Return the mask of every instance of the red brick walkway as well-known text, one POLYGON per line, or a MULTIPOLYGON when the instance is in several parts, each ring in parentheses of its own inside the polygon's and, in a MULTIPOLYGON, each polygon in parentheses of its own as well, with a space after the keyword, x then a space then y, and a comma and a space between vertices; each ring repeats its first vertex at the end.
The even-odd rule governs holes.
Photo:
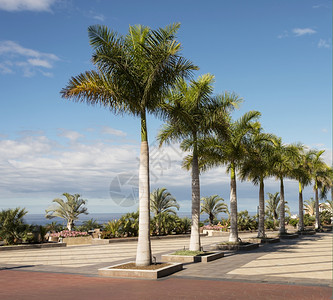
POLYGON ((328 287, 272 284, 254 283, 230 281, 196 280, 173 278, 158 281, 119 279, 91 277, 76 275, 53 273, 32 272, 8 270, 0 270, 0 300, 32 299, 36 300, 43 299, 83 299, 157 299, 166 299, 170 300, 177 299, 257 299, 265 299, 269 300, 280 299, 304 300, 309 299, 319 300, 322 299, 332 299, 332 289, 328 287))

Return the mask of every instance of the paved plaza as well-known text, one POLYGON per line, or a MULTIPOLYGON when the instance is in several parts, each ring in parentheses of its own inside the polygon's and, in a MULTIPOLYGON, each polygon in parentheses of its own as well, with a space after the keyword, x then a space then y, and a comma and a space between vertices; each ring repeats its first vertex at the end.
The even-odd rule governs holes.
MULTIPOLYGON (((103 278, 98 276, 98 268, 135 260, 137 242, 116 243, 104 245, 73 246, 62 248, 21 250, 0 252, 0 299, 59 299, 60 290, 62 299, 91 299, 92 295, 96 295, 95 299, 200 299, 209 297, 209 299, 282 299, 289 297, 296 299, 331 299, 332 293, 332 233, 320 233, 313 236, 303 236, 297 239, 289 240, 284 240, 276 244, 267 244, 249 252, 237 252, 227 251, 224 258, 205 264, 184 264, 184 270, 156 281, 133 279, 103 278)), ((189 238, 152 240, 152 252, 159 262, 161 255, 189 246, 189 238)), ((201 237, 203 248, 208 250, 210 245, 227 239, 227 235, 223 237, 201 237)), ((241 234, 241 238, 254 237, 255 233, 250 234, 241 234)))

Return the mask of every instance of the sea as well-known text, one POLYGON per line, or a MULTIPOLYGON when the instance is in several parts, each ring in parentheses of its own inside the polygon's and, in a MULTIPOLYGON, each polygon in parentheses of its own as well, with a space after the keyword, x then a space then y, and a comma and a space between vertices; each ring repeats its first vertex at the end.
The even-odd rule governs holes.
MULTIPOLYGON (((74 222, 76 226, 80 226, 85 221, 92 219, 100 224, 104 224, 110 221, 121 218, 125 213, 90 213, 87 215, 80 215, 78 220, 74 222)), ((36 225, 44 225, 49 224, 52 222, 56 222, 65 226, 67 222, 63 219, 56 217, 52 219, 46 219, 44 214, 28 214, 24 218, 25 224, 36 225)), ((185 217, 191 218, 191 212, 177 212, 177 215, 182 218, 185 217)), ((201 214, 200 219, 202 222, 208 219, 208 214, 201 214)), ((227 218, 227 214, 219 214, 218 217, 219 221, 222 218, 227 218)), ((254 216, 256 213, 249 212, 250 216, 254 216)))

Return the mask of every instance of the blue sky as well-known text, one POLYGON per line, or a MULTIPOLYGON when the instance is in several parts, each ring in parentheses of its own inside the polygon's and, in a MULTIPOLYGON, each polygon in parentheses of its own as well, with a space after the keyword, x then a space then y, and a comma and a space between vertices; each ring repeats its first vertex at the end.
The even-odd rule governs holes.
MULTIPOLYGON (((122 34, 126 34, 129 25, 141 24, 156 28, 175 22, 181 22, 178 39, 183 45, 182 54, 201 68, 194 76, 210 73, 216 76, 215 93, 232 90, 245 99, 241 109, 234 114, 235 118, 250 110, 258 110, 262 113, 261 122, 264 130, 280 136, 285 143, 300 142, 312 148, 325 149, 324 159, 328 164, 332 164, 332 12, 331 1, 310 1, 304 0, 282 1, 275 0, 255 1, 175 1, 29 0, 0 0, 0 84, 1 88, 0 133, 0 208, 25 207, 31 213, 43 213, 54 198, 60 197, 63 192, 80 193, 88 202, 89 212, 123 212, 136 210, 136 198, 120 202, 110 192, 118 181, 125 180, 125 184, 121 186, 121 195, 135 194, 135 185, 129 179, 136 180, 139 151, 139 120, 129 117, 115 116, 105 109, 71 102, 60 97, 60 91, 67 83, 70 77, 93 68, 90 62, 92 51, 88 41, 87 29, 89 25, 103 24, 122 34)), ((176 145, 158 150, 154 143, 161 122, 151 117, 148 124, 152 156, 152 188, 165 186, 179 201, 182 212, 190 211, 190 174, 180 168, 182 154, 176 145)), ((219 194, 229 203, 229 178, 221 167, 204 174, 201 179, 201 196, 219 194)), ((258 190, 249 183, 238 183, 239 210, 256 211, 258 190)), ((286 198, 293 211, 297 211, 297 184, 290 179, 286 184, 286 198)), ((266 181, 266 193, 279 191, 279 184, 273 179, 266 181)), ((309 199, 314 192, 308 186, 304 199, 309 199)))

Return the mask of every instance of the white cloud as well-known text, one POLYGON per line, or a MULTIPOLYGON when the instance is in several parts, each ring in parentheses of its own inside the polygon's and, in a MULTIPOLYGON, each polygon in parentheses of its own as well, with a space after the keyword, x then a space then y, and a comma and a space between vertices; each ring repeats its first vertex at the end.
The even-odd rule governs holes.
POLYGON ((51 11, 51 6, 57 1, 55 0, 0 0, 0 9, 3 10, 12 12, 15 11, 26 11, 24 10, 32 11, 38 11, 36 12, 44 11, 51 11))
POLYGON ((318 43, 318 48, 330 48, 331 45, 329 44, 331 44, 330 40, 320 39, 318 43))
POLYGON ((55 54, 49 53, 44 53, 36 50, 23 47, 16 42, 6 40, 8 41, 0 41, 0 57, 3 60, 0 64, 0 72, 3 74, 15 73, 15 67, 18 67, 20 71, 23 71, 23 76, 30 77, 35 75, 37 71, 41 72, 44 76, 52 76, 52 73, 48 72, 43 72, 43 68, 49 69, 53 68, 53 62, 60 60, 55 54))
POLYGON ((93 19, 103 22, 105 21, 105 16, 101 14, 97 14, 93 16, 93 19))
POLYGON ((292 31, 296 36, 311 35, 316 33, 316 31, 310 28, 294 28, 292 31))
POLYGON ((114 129, 110 127, 105 126, 105 127, 102 128, 102 133, 107 134, 113 135, 115 136, 119 136, 123 137, 127 135, 127 133, 120 130, 114 129))
POLYGON ((59 129, 60 132, 59 132, 58 136, 64 137, 68 139, 72 142, 74 142, 78 140, 79 138, 83 138, 85 136, 78 132, 64 129, 59 129))

